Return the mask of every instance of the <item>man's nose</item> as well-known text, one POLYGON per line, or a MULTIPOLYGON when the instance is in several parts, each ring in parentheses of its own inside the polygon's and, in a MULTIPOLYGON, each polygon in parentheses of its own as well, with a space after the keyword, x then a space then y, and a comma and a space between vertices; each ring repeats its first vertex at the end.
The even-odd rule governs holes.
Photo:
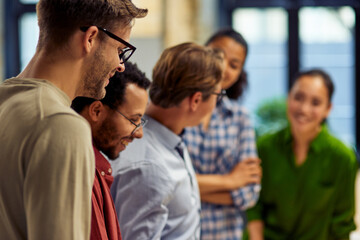
POLYGON ((140 127, 135 133, 134 131, 133 137, 136 138, 142 138, 143 136, 143 127, 140 127))
POLYGON ((115 69, 119 72, 124 72, 125 70, 125 64, 124 63, 120 63, 118 67, 115 69))

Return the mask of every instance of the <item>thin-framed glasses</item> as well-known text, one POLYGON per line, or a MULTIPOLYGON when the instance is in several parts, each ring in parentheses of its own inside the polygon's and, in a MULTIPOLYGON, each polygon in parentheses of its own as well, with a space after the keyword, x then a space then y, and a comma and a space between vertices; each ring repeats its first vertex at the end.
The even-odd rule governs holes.
MULTIPOLYGON (((136 48, 136 47, 132 45, 128 42, 124 40, 107 30, 101 27, 96 26, 99 30, 103 32, 111 38, 112 38, 118 41, 126 46, 126 48, 122 49, 120 54, 119 55, 120 60, 120 64, 122 64, 126 62, 132 55, 135 52, 136 48)), ((84 32, 90 27, 80 27, 80 30, 84 32)))
POLYGON ((114 109, 115 111, 121 115, 126 119, 132 124, 136 127, 135 128, 131 133, 131 137, 138 129, 139 131, 140 127, 144 127, 146 125, 147 121, 147 120, 142 118, 139 120, 141 120, 139 124, 137 124, 127 117, 122 113, 116 109, 114 109))
POLYGON ((217 100, 216 98, 217 103, 221 102, 224 96, 226 96, 226 90, 222 89, 220 93, 214 93, 216 92, 211 93, 211 94, 217 95, 217 100))

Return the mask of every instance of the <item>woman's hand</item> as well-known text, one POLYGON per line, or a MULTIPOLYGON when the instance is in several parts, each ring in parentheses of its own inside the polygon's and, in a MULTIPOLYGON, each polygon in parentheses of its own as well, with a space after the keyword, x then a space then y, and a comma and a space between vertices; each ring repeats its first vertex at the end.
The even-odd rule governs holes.
POLYGON ((260 183, 261 181, 262 173, 262 169, 260 165, 261 161, 259 158, 247 158, 236 165, 233 169, 228 175, 228 180, 233 189, 240 188, 252 183, 260 183))

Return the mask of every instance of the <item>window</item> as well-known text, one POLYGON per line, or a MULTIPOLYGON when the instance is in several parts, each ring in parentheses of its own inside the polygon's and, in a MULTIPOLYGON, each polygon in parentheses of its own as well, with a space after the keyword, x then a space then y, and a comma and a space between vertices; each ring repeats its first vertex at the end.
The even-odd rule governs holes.
POLYGON ((354 35, 355 19, 355 14, 353 9, 347 6, 338 8, 328 7, 304 7, 299 10, 300 42, 300 69, 307 69, 313 67, 319 67, 327 71, 333 79, 335 87, 335 91, 333 97, 333 108, 328 119, 328 124, 330 131, 349 144, 355 144, 355 98, 353 89, 355 88, 355 70, 354 45, 355 39, 354 35))
MULTIPOLYGON (((4 0, 5 29, 4 33, 6 49, 5 47, 5 78, 16 76, 19 72, 25 68, 35 52, 39 31, 37 23, 36 10, 36 4, 39 0, 4 0)), ((163 47, 163 43, 160 37, 162 35, 163 5, 161 0, 146 1, 142 0, 141 4, 137 4, 141 0, 134 0, 135 4, 148 9, 150 13, 154 13, 139 21, 136 20, 136 27, 132 32, 131 43, 137 47, 137 50, 131 58, 132 62, 138 63, 138 66, 145 72, 147 76, 151 76, 153 66, 154 66, 158 56, 160 56, 163 47), (141 52, 142 54, 137 54, 141 52)))
POLYGON ((36 13, 24 13, 20 18, 19 23, 20 45, 20 70, 22 71, 26 66, 33 56, 35 52, 38 39, 39 31, 39 29, 37 25, 37 18, 36 13))
POLYGON ((26 4, 35 4, 40 0, 20 0, 21 3, 26 4))
POLYGON ((221 26, 231 26, 244 35, 249 44, 249 53, 245 68, 248 72, 249 82, 249 89, 245 94, 243 102, 253 117, 255 126, 258 123, 254 113, 261 103, 286 96, 291 79, 297 71, 318 67, 323 69, 329 73, 335 83, 335 92, 333 98, 333 109, 328 120, 329 127, 332 133, 348 144, 353 145, 359 144, 360 138, 360 128, 356 126, 356 119, 360 117, 359 102, 360 104, 360 93, 358 93, 356 79, 360 77, 360 61, 360 57, 354 53, 360 49, 360 31, 356 27, 356 13, 360 11, 352 1, 343 0, 335 1, 298 1, 290 0, 285 2, 274 0, 265 1, 255 0, 244 0, 240 1, 220 1, 219 16, 221 26))
POLYGON ((266 8, 262 9, 252 8, 242 8, 234 11, 233 16, 233 25, 234 29, 241 33, 247 41, 249 46, 249 53, 244 68, 248 72, 249 86, 243 99, 246 107, 252 112, 256 111, 257 106, 266 100, 275 96, 286 96, 287 90, 287 43, 288 39, 287 30, 287 12, 281 8, 266 8))

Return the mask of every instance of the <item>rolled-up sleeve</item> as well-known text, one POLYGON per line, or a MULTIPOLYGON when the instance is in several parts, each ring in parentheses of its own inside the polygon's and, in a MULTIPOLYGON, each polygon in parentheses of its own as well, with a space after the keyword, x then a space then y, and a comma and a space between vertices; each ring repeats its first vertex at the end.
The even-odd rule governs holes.
MULTIPOLYGON (((257 152, 255 134, 254 130, 249 117, 247 114, 244 114, 242 123, 240 127, 239 142, 239 156, 240 162, 245 159, 257 157, 257 152)), ((258 200, 261 187, 261 184, 250 184, 246 186, 232 191, 231 194, 235 206, 242 210, 245 210, 249 208, 254 206, 258 200)))
POLYGON ((251 185, 232 191, 231 194, 234 204, 235 205, 243 211, 254 206, 258 200, 261 187, 260 188, 260 184, 251 184, 251 185))

